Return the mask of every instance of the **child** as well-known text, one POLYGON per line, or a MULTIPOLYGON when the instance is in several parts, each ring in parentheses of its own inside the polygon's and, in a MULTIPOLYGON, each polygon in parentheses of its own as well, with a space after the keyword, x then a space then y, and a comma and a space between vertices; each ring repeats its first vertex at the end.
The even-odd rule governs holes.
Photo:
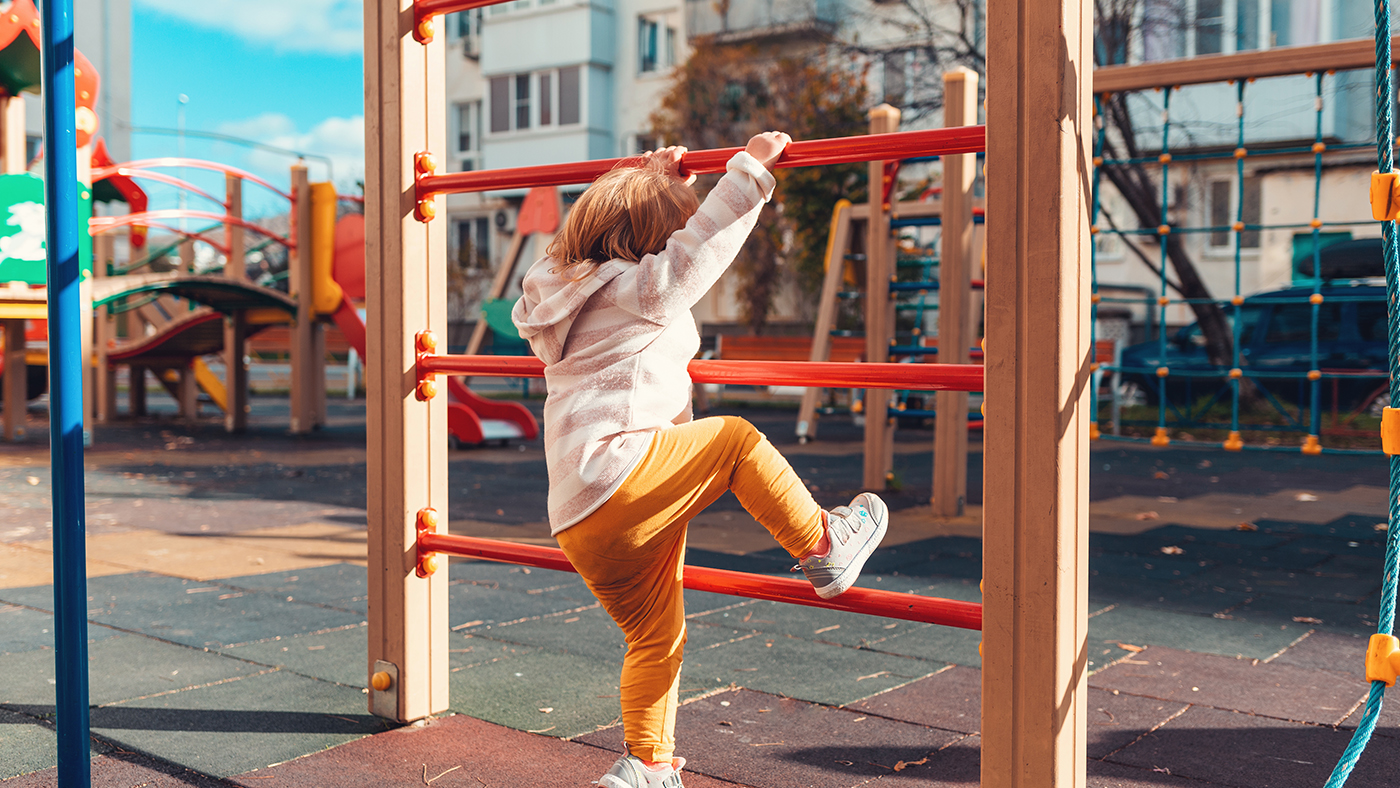
POLYGON ((769 168, 791 139, 784 133, 770 132, 755 136, 727 163, 727 172, 701 205, 679 170, 684 148, 672 147, 644 155, 639 166, 622 166, 598 178, 575 204, 559 236, 527 274, 512 319, 546 366, 545 449, 550 482, 548 506, 552 534, 596 597, 624 632, 627 645, 620 685, 626 752, 598 783, 605 788, 679 788, 683 758, 672 758, 679 672, 686 635, 682 595, 682 569, 687 521, 729 490, 797 561, 821 597, 832 598, 849 588, 886 531, 887 509, 877 495, 861 494, 848 506, 824 513, 777 449, 746 420, 727 416, 691 420, 691 383, 686 366, 700 347, 691 310, 732 262, 776 185, 769 168))

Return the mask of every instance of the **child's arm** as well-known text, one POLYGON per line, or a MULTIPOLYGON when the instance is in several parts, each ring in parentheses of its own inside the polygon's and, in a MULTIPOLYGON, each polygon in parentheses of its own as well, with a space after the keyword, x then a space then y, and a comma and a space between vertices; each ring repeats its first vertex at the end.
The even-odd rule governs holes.
MULTIPOLYGON (((761 208, 771 197, 775 181, 768 169, 782 153, 791 138, 780 132, 768 132, 751 138, 744 152, 736 154, 728 163, 726 173, 684 227, 672 234, 663 252, 642 258, 631 281, 619 295, 618 305, 648 320, 666 322, 697 303, 731 264, 756 223, 761 208)), ((679 179, 679 165, 684 149, 668 149, 654 154, 667 157, 668 170, 679 179)))

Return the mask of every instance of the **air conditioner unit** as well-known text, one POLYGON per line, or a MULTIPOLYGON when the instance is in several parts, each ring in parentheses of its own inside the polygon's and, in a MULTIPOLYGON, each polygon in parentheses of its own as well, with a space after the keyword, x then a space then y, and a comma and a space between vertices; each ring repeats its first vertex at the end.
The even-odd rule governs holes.
POLYGON ((493 219, 496 230, 503 234, 513 234, 515 230, 515 215, 508 210, 502 209, 496 211, 493 219))

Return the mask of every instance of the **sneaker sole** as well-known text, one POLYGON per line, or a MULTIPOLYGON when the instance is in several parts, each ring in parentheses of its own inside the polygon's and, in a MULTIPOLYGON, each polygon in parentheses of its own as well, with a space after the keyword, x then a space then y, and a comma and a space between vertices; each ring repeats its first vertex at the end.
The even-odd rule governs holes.
POLYGON ((888 511, 881 501, 884 512, 884 516, 878 523, 876 530, 861 547, 855 558, 832 583, 815 590, 819 598, 830 599, 840 595, 849 589, 858 577, 869 557, 880 543, 887 530, 888 520, 888 511))

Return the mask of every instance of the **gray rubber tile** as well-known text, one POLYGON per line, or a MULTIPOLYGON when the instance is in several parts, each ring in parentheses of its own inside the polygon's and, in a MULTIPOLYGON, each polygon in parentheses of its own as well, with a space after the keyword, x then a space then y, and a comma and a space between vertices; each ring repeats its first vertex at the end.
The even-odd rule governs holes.
MULTIPOLYGON (((18 653, 53 648, 54 617, 49 613, 11 605, 0 604, 0 654, 18 653)), ((108 628, 89 624, 88 630, 88 643, 117 636, 121 633, 108 628)))
POLYGON ((286 600, 333 607, 365 615, 368 607, 366 567, 348 563, 338 563, 324 566, 307 568, 294 571, 240 576, 219 581, 220 583, 290 599, 286 600))
POLYGON ((1378 604, 1374 597, 1355 603, 1343 603, 1276 595, 1266 593, 1224 612, 1234 620, 1264 626, 1286 627, 1295 634, 1290 640, 1310 629, 1369 635, 1377 630, 1378 604))
POLYGON ((221 654, 261 665, 283 668, 306 676, 356 687, 367 687, 366 663, 368 626, 355 626, 350 628, 321 633, 287 637, 269 641, 220 649, 221 654))
POLYGON ((1285 535, 1296 535, 1331 538, 1345 540, 1376 540, 1378 533, 1373 526, 1386 518, 1369 515, 1348 515, 1327 523, 1306 523, 1271 520, 1258 520, 1254 522, 1262 533, 1285 535))
POLYGON ((1281 551, 1298 552, 1329 557, 1334 556, 1354 558, 1365 558, 1377 560, 1383 559, 1385 548, 1384 543, 1373 534, 1370 540, 1356 540, 1325 538, 1303 538, 1290 541, 1278 548, 1281 551))
MULTIPOLYGON (((203 650, 164 642, 145 637, 128 635, 106 639, 88 644, 89 701, 93 706, 206 684, 262 671, 260 667, 203 650)), ((6 656, 2 662, 9 680, 0 685, 0 703, 32 709, 41 708, 49 714, 55 702, 55 667, 53 650, 44 650, 6 656)))
POLYGON ((621 631, 601 608, 595 607, 562 615, 554 615, 508 624, 462 630, 461 637, 467 640, 492 641, 538 647, 561 654, 574 654, 607 661, 618 661, 625 652, 621 647, 625 638, 621 631))
MULTIPOLYGON (((578 788, 601 776, 617 758, 617 753, 586 745, 513 730, 463 715, 455 715, 369 737, 276 766, 233 777, 229 782, 245 788, 266 788, 270 785, 315 786, 373 786, 377 788, 422 788, 426 780, 435 788, 472 788, 508 786, 539 788, 578 788)), ((732 785, 686 770, 685 781, 689 788, 719 788, 732 785)))
POLYGON ((905 622, 900 622, 898 626, 890 631, 890 636, 884 640, 870 643, 867 648, 871 650, 939 663, 951 663, 980 669, 981 659, 978 650, 981 639, 981 631, 934 625, 921 627, 917 625, 905 626, 905 622))
POLYGON ((760 634, 745 639, 708 649, 688 650, 682 670, 682 686, 715 688, 731 684, 827 705, 844 705, 941 670, 947 663, 908 658, 880 652, 854 649, 773 635, 760 634))
MULTIPOLYGON (((1314 788, 1325 783, 1349 739, 1350 731, 1296 723, 1201 707, 1194 707, 1106 760, 1111 762, 1146 769, 1165 769, 1170 775, 1224 785, 1276 788, 1314 788)), ((1400 784, 1394 765, 1400 761, 1400 740, 1374 736, 1348 784, 1373 788, 1392 788, 1400 784)))
POLYGON ((1187 578, 1205 571, 1198 561, 1185 558, 1165 555, 1151 556, 1138 556, 1106 554, 1095 558, 1091 558, 1090 569, 1091 576, 1115 576, 1135 578, 1152 581, 1157 581, 1187 578))
POLYGON ((485 625, 491 626, 509 622, 521 621, 566 611, 589 607, 597 604, 596 599, 581 585, 558 590, 563 592, 519 590, 473 584, 465 581, 454 581, 449 586, 449 625, 454 628, 471 629, 485 625))
MULTIPOLYGON (((92 785, 101 788, 109 786, 136 786, 140 788, 222 788, 228 784, 176 765, 160 762, 132 752, 109 752, 92 758, 91 767, 92 785)), ((6 788, 57 788, 57 769, 53 768, 21 777, 5 783, 6 788)))
POLYGON ((1307 670, 1321 670, 1361 677, 1365 676, 1365 656, 1368 644, 1368 637, 1362 634, 1316 630, 1300 641, 1290 646, 1272 660, 1270 664, 1285 665, 1307 670))
POLYGON ((1091 611, 1112 604, 1125 604, 1186 614, 1209 615, 1237 606, 1250 599, 1252 595, 1241 590, 1234 590, 1200 581, 1196 577, 1164 583, 1144 583, 1134 577, 1098 575, 1091 574, 1089 581, 1091 611))
MULTIPOLYGON (((454 669, 450 675, 450 707, 454 711, 518 730, 531 731, 562 738, 575 736, 613 723, 620 715, 619 686, 620 663, 607 663, 581 657, 521 647, 516 649, 483 649, 470 654, 479 661, 454 669)), ((682 688, 690 687, 682 676, 682 688)))
POLYGON ((1195 581, 1251 594, 1277 596, 1347 603, 1354 603, 1370 596, 1378 590, 1382 579, 1378 568, 1375 573, 1294 571, 1253 567, 1217 567, 1193 578, 1195 581))
POLYGON ((223 777, 279 763, 384 730, 386 723, 366 713, 366 696, 361 690, 298 676, 287 672, 276 671, 213 685, 92 709, 91 720, 94 733, 134 750, 214 776, 223 777))
POLYGON ((57 736, 50 724, 41 724, 39 720, 32 717, 0 709, 0 781, 34 772, 38 772, 57 765, 57 736))
MULTIPOLYGON (((141 573, 89 578, 89 621, 198 647, 236 644, 357 624, 364 620, 360 614, 292 602, 265 593, 241 591, 219 582, 199 582, 141 573)), ((47 609, 51 606, 51 586, 0 591, 0 598, 47 609)))
MULTIPOLYGON (((677 754, 688 758, 687 770, 755 787, 808 786, 815 788, 845 788, 883 777, 900 785, 929 786, 978 780, 974 747, 960 746, 966 738, 961 734, 745 690, 718 693, 683 705, 676 716, 677 754)), ((614 750, 622 748, 622 730, 618 726, 579 738, 583 741, 614 750)))
POLYGON ((955 666, 938 673, 851 704, 845 708, 906 722, 968 734, 980 731, 981 670, 955 666))
MULTIPOLYGON (((1373 731, 1373 736, 1400 739, 1400 704, 1395 702, 1394 689, 1389 689, 1382 705, 1376 726, 1373 731)), ((1364 717, 1365 707, 1364 702, 1339 726, 1348 730, 1354 730, 1361 722, 1364 717)))
MULTIPOLYGON (((1286 538, 1280 535, 1259 531, 1221 530, 1200 528, 1171 524, 1154 529, 1139 536, 1155 548, 1170 545, 1184 546, 1188 544, 1233 546, 1243 548, 1261 550, 1277 546, 1285 542, 1286 538)), ((1095 541, 1116 538, 1134 538, 1108 534, 1091 534, 1091 550, 1095 541)))
POLYGON ((449 567, 449 578, 455 582, 464 582, 494 588, 501 588, 520 591, 551 591, 569 589, 575 594, 590 594, 582 578, 575 573, 519 566, 505 563, 452 558, 449 567))
POLYGON ((889 639, 894 632, 926 627, 930 625, 846 612, 765 601, 758 601, 753 605, 734 611, 707 615, 692 619, 719 626, 731 626, 738 630, 762 632, 768 634, 859 648, 889 639))
POLYGON ((1119 605, 1090 619, 1088 642, 1091 651, 1120 642, 1141 646, 1150 645, 1165 645, 1197 652, 1264 659, 1278 652, 1312 627, 1297 623, 1277 624, 1272 617, 1262 621, 1220 619, 1207 616, 1183 614, 1128 605, 1119 605))

